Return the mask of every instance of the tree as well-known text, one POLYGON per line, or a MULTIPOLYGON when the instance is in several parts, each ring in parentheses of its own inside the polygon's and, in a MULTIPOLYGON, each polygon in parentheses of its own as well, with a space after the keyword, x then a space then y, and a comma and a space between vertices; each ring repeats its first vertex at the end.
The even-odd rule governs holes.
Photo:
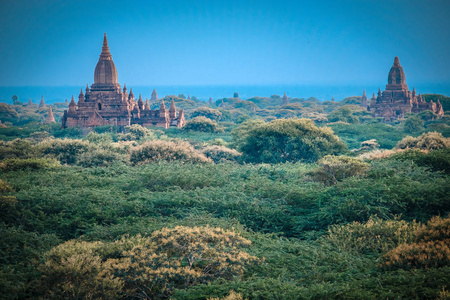
POLYGON ((219 110, 206 107, 200 107, 196 109, 191 113, 191 117, 194 118, 199 116, 203 116, 212 120, 213 120, 217 121, 221 119, 222 115, 222 114, 219 110))
POLYGON ((13 95, 12 97, 13 105, 22 105, 23 103, 19 101, 18 102, 18 97, 17 95, 13 95))
POLYGON ((415 116, 407 119, 404 124, 404 131, 408 133, 414 133, 423 130, 425 122, 419 117, 415 116))
POLYGON ((426 269, 446 266, 450 266, 450 216, 446 218, 441 218, 438 216, 434 217, 424 226, 415 231, 416 241, 410 244, 403 244, 387 253, 384 257, 383 267, 390 269, 403 268, 407 269, 412 268, 424 268, 426 269))
POLYGON ((194 285, 211 282, 219 278, 230 280, 235 276, 241 275, 249 264, 257 263, 259 259, 246 253, 242 249, 250 246, 251 242, 235 232, 207 226, 203 227, 192 227, 178 226, 174 228, 165 228, 153 232, 150 237, 125 237, 118 241, 109 243, 97 242, 69 241, 56 247, 47 253, 45 261, 39 268, 43 275, 41 285, 41 293, 45 294, 47 298, 82 299, 106 299, 127 298, 154 299, 169 298, 174 289, 184 289, 194 285))
POLYGON ((200 117, 196 117, 191 120, 187 122, 183 129, 187 131, 197 131, 214 133, 215 132, 222 132, 223 130, 216 122, 210 119, 203 116, 198 116, 200 117))
POLYGON ((347 151, 347 147, 333 132, 329 127, 316 127, 312 121, 308 119, 286 119, 284 120, 275 120, 255 128, 248 132, 246 137, 238 144, 238 148, 244 155, 245 160, 258 163, 262 162, 269 163, 292 162, 298 161, 311 162, 315 161, 327 154, 336 155, 347 151))

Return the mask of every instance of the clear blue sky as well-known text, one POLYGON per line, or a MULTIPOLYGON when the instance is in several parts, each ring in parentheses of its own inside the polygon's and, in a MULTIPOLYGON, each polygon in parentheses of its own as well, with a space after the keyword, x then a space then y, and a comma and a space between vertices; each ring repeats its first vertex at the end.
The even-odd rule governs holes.
POLYGON ((0 86, 43 85, 84 85, 93 82, 94 69, 101 50, 103 32, 107 33, 111 52, 118 71, 119 82, 132 85, 282 84, 316 84, 379 83, 383 87, 395 56, 399 56, 406 73, 407 83, 415 84, 425 82, 450 82, 450 1, 427 0, 419 1, 380 0, 330 1, 246 1, 242 0, 232 1, 84 1, 44 1, 0 0, 0 86))

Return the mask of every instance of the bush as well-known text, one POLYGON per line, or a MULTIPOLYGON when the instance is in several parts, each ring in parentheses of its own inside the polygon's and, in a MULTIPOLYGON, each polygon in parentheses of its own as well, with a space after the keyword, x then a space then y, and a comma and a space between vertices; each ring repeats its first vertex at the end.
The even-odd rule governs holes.
POLYGON ((46 140, 38 144, 36 147, 42 154, 54 157, 64 164, 76 164, 77 156, 81 154, 90 150, 89 142, 80 140, 64 139, 65 140, 56 139, 54 140, 46 140))
POLYGON ((35 150, 32 143, 30 141, 22 139, 16 139, 9 142, 0 141, 0 159, 11 158, 26 158, 35 157, 35 150))
POLYGON ((370 252, 375 253, 385 253, 393 249, 401 244, 413 241, 414 237, 414 232, 420 225, 415 222, 409 223, 396 217, 394 220, 384 220, 374 216, 369 219, 366 223, 355 222, 344 225, 332 225, 328 230, 327 240, 329 241, 339 249, 352 252, 353 251, 364 253, 370 252))
POLYGON ((206 107, 200 107, 196 109, 191 113, 191 118, 193 118, 201 116, 205 117, 209 119, 217 121, 221 119, 222 115, 222 114, 219 110, 206 107))
POLYGON ((135 124, 130 126, 126 126, 125 129, 127 133, 125 134, 119 134, 119 140, 122 141, 143 141, 152 140, 156 139, 156 135, 149 129, 137 124, 135 124))
POLYGON ((61 166, 58 160, 54 160, 56 159, 36 158, 21 159, 17 158, 10 158, 4 160, 0 162, 0 169, 5 172, 9 171, 26 170, 48 169, 55 168, 61 166))
POLYGON ((262 162, 269 163, 292 162, 300 161, 309 162, 315 161, 327 154, 336 155, 344 152, 348 149, 338 137, 334 135, 332 130, 327 127, 316 127, 312 121, 308 119, 288 119, 286 120, 275 120, 266 124, 261 125, 249 131, 246 136, 238 146, 238 150, 243 151, 245 161, 260 163, 262 162))
POLYGON ((77 157, 77 165, 85 167, 102 167, 109 166, 116 162, 126 162, 127 160, 126 155, 117 153, 110 149, 103 149, 99 148, 91 151, 85 152, 81 154, 77 157))
POLYGON ((409 136, 405 137, 405 138, 398 142, 396 148, 399 149, 414 149, 429 150, 444 149, 450 147, 450 138, 444 138, 441 133, 435 132, 424 133, 416 138, 409 136))
POLYGON ((319 168, 311 173, 314 179, 323 183, 327 185, 332 185, 349 177, 360 176, 364 176, 369 169, 369 164, 357 158, 348 157, 344 156, 326 156, 318 161, 319 168))
POLYGON ((450 147, 445 149, 435 150, 428 152, 428 153, 422 150, 416 149, 409 149, 401 152, 397 152, 390 156, 390 159, 407 161, 406 160, 412 161, 418 165, 428 167, 435 171, 442 171, 447 174, 450 174, 450 147))
POLYGON ((69 241, 54 248, 46 254, 45 261, 39 268, 43 275, 39 289, 39 292, 48 298, 93 299, 113 299, 130 298, 155 299, 168 298, 176 288, 184 289, 190 286, 210 282, 219 278, 230 280, 235 276, 242 274, 249 265, 259 260, 240 249, 250 246, 251 242, 233 231, 210 227, 192 227, 178 226, 172 229, 166 228, 153 232, 149 238, 143 238, 139 236, 130 238, 126 237, 113 243, 69 241))
POLYGON ((211 159, 216 163, 221 162, 232 161, 236 161, 242 154, 237 151, 234 149, 226 148, 228 147, 213 145, 215 146, 209 146, 204 148, 202 151, 206 156, 207 157, 211 159))
POLYGON ((450 215, 446 218, 441 218, 437 216, 432 218, 426 225, 421 227, 415 231, 415 243, 408 244, 406 243, 401 245, 387 253, 384 257, 383 267, 391 269, 404 268, 404 269, 417 268, 424 268, 426 269, 446 266, 450 266, 450 215))
POLYGON ((135 147, 131 152, 130 162, 134 165, 162 161, 177 161, 195 163, 204 163, 211 162, 211 160, 201 153, 195 150, 190 143, 180 141, 176 142, 158 140, 146 142, 140 146, 135 147))
POLYGON ((213 133, 218 132, 223 132, 223 129, 219 127, 217 123, 212 120, 202 116, 194 118, 193 119, 187 122, 183 129, 187 131, 196 131, 213 133))
POLYGON ((111 134, 107 133, 98 133, 94 131, 90 131, 85 138, 89 143, 98 144, 109 144, 113 142, 113 140, 111 134))
POLYGON ((407 119, 404 124, 404 131, 408 133, 413 133, 418 132, 424 129, 424 126, 425 122, 420 118, 416 116, 414 116, 407 119))

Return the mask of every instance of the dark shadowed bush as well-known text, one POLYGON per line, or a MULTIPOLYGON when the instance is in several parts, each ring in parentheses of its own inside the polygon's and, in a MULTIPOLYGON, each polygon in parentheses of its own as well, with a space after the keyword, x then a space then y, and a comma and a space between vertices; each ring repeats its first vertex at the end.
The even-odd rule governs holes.
POLYGON ((245 161, 261 163, 260 162, 272 163, 301 161, 308 162, 312 162, 317 160, 326 154, 337 155, 344 152, 348 149, 343 142, 336 136, 330 128, 326 127, 317 127, 310 119, 288 119, 286 120, 275 120, 266 124, 257 127, 248 132, 246 138, 238 145, 238 149, 243 152, 245 161))

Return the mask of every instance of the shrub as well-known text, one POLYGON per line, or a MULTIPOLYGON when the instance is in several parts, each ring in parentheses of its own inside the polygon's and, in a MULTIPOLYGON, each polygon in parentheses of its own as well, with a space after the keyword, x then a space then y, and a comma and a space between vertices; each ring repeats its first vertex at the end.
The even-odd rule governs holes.
POLYGON ((119 134, 119 140, 122 141, 141 141, 152 140, 156 139, 156 135, 149 129, 137 124, 134 124, 130 126, 126 126, 125 129, 127 133, 125 134, 119 134))
POLYGON ((24 159, 14 158, 10 158, 4 160, 0 162, 0 169, 5 172, 9 171, 24 170, 28 170, 47 169, 59 167, 60 165, 59 161, 54 159, 42 158, 32 158, 24 159))
POLYGON ((115 152, 111 149, 103 149, 99 148, 94 150, 85 152, 81 154, 77 157, 77 165, 85 167, 103 167, 112 165, 115 162, 127 162, 127 158, 126 155, 115 152))
POLYGON ((443 218, 436 216, 431 219, 426 225, 421 227, 415 231, 415 243, 408 244, 406 243, 401 245, 387 253, 384 257, 383 267, 391 269, 404 268, 404 269, 415 268, 436 268, 450 265, 450 216, 443 218))
POLYGON ((196 117, 191 120, 187 122, 183 129, 187 131, 193 131, 208 132, 212 133, 217 132, 222 132, 223 130, 224 129, 220 128, 218 124, 212 120, 202 116, 198 117, 196 117))
POLYGON ((11 158, 29 158, 35 156, 35 150, 32 143, 30 141, 22 139, 16 139, 9 142, 0 141, 0 159, 11 158))
POLYGON ((414 116, 407 119, 404 124, 404 131, 408 133, 414 133, 423 130, 425 122, 420 118, 416 116, 414 116))
POLYGON ((434 171, 442 171, 446 173, 446 174, 450 174, 450 147, 445 149, 435 150, 428 152, 428 153, 422 150, 416 149, 409 149, 404 151, 398 152, 390 156, 391 159, 400 160, 409 160, 415 162, 417 165, 431 168, 434 171))
POLYGON ((200 107, 196 109, 191 113, 191 118, 200 117, 198 116, 203 116, 209 119, 217 121, 221 119, 222 115, 222 111, 221 113, 219 110, 206 107, 200 107))
POLYGON ((332 130, 327 127, 316 127, 312 121, 308 119, 287 119, 285 120, 275 120, 266 124, 258 126, 250 131, 238 146, 238 150, 243 152, 245 160, 258 163, 263 162, 268 163, 291 162, 299 161, 310 162, 315 161, 327 154, 336 155, 344 152, 348 149, 338 137, 334 135, 332 130))
POLYGON ((444 138, 441 133, 435 132, 422 133, 423 134, 416 138, 409 136, 405 137, 405 138, 398 142, 396 148, 399 149, 411 149, 432 150, 450 148, 450 138, 444 138))
POLYGON ((85 139, 91 143, 96 144, 109 144, 113 142, 113 140, 111 134, 107 133, 98 133, 94 131, 90 131, 92 132, 89 132, 85 138, 85 139))
POLYGON ((216 279, 221 278, 228 280, 243 273, 248 265, 258 262, 257 258, 243 251, 242 248, 251 246, 251 242, 233 231, 210 227, 192 227, 178 226, 172 229, 166 228, 153 232, 149 238, 135 237, 125 237, 113 243, 69 241, 54 248, 45 255, 45 262, 38 268, 43 274, 39 290, 46 298, 94 299, 108 299, 131 298, 153 299, 168 298, 176 288, 184 289, 190 286, 210 282, 216 279))
POLYGON ((320 166, 316 170, 311 173, 313 178, 327 185, 332 185, 349 177, 358 176, 362 176, 366 174, 369 169, 369 164, 357 158, 348 157, 344 156, 330 156, 328 155, 319 160, 318 165, 320 166))
POLYGON ((393 220, 384 220, 374 216, 369 219, 366 223, 355 222, 344 225, 332 225, 328 230, 327 240, 341 250, 358 252, 363 253, 371 252, 376 253, 384 253, 395 248, 401 244, 413 241, 414 237, 414 232, 420 225, 415 222, 409 223, 405 221, 401 220, 397 217, 393 220))
POLYGON ((40 143, 36 146, 39 151, 45 155, 49 155, 58 159, 61 163, 66 164, 75 164, 78 155, 79 155, 90 150, 89 144, 87 141, 67 139, 62 140, 58 139, 53 140, 46 140, 40 143))
POLYGON ((214 146, 209 146, 204 148, 202 151, 208 158, 212 159, 215 163, 229 161, 236 161, 242 154, 235 150, 236 149, 231 149, 223 146, 212 145, 214 146))
POLYGON ((176 142, 158 140, 146 142, 143 144, 132 149, 130 160, 133 165, 162 161, 176 161, 196 163, 204 163, 211 162, 211 160, 201 153, 195 150, 190 143, 180 141, 176 142))

